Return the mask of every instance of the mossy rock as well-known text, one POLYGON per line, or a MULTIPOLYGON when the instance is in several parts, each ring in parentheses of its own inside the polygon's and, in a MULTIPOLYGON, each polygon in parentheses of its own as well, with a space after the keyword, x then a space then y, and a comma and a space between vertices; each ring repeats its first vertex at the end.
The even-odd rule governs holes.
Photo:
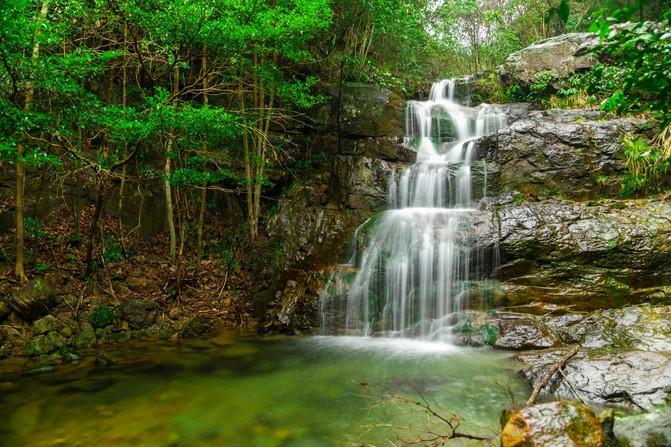
POLYGON ((47 333, 51 331, 59 331, 64 324, 52 315, 46 315, 46 316, 38 320, 33 323, 33 330, 36 335, 39 335, 47 333))
POLYGON ((193 318, 181 329, 181 336, 185 338, 212 337, 223 331, 223 323, 218 318, 200 315, 193 318))
POLYGON ((89 348, 96 343, 96 334, 94 329, 92 325, 85 323, 82 329, 79 333, 75 334, 73 341, 75 348, 80 349, 84 349, 89 348))
POLYGON ((67 340, 56 331, 52 331, 44 335, 39 335, 31 339, 27 344, 25 350, 26 354, 30 356, 39 356, 50 353, 67 345, 67 340))

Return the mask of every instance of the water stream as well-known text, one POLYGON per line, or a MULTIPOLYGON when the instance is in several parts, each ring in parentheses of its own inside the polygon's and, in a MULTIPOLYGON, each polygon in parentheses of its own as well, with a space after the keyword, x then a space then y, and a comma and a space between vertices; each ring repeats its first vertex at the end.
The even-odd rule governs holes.
POLYGON ((432 85, 428 101, 408 101, 406 112, 406 138, 417 150, 416 163, 401 172, 392 174, 389 183, 388 210, 361 226, 354 238, 357 247, 343 272, 336 273, 323 293, 320 309, 322 334, 343 333, 368 336, 374 335, 412 337, 449 342, 456 316, 475 288, 482 288, 490 274, 495 261, 492 254, 475 250, 477 202, 486 195, 486 164, 478 160, 474 148, 474 139, 493 133, 505 125, 505 116, 494 107, 484 104, 474 108, 458 104, 454 80, 444 80, 432 85))
POLYGON ((369 445, 385 446, 399 437, 412 439, 425 428, 426 416, 413 405, 391 400, 392 395, 419 400, 419 393, 444 415, 454 411, 463 419, 459 430, 485 435, 496 435, 500 409, 511 403, 507 388, 521 400, 529 391, 515 374, 516 365, 508 360, 509 355, 479 350, 466 351, 451 346, 406 339, 366 339, 359 337, 260 338, 227 335, 211 340, 158 343, 137 342, 108 347, 107 357, 117 358, 113 365, 100 365, 90 356, 75 364, 62 365, 51 372, 31 372, 20 375, 5 375, 0 363, 0 446, 45 447, 335 447, 369 445))

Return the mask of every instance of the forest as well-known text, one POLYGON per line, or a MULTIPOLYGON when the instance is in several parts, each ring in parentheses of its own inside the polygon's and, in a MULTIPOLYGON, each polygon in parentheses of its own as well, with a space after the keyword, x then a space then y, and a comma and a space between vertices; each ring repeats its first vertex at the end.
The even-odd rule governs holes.
POLYGON ((10 446, 100 445, 167 446, 343 446, 348 445, 671 446, 671 1, 653 0, 0 0, 0 416, 0 444, 10 446))

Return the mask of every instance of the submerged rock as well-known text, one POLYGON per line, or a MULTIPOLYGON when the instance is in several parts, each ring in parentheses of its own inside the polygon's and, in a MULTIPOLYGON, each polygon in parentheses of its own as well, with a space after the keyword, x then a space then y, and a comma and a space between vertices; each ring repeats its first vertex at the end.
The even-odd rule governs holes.
MULTIPOLYGON (((642 409, 650 409, 656 405, 664 404, 671 396, 671 353, 662 352, 631 351, 618 354, 600 354, 596 352, 582 352, 567 362, 563 369, 563 375, 556 374, 543 391, 565 398, 577 398, 576 393, 586 401, 603 404, 617 404, 642 409)), ((517 358, 531 366, 520 372, 534 387, 541 380, 545 373, 565 352, 561 350, 520 354, 517 358)))
POLYGON ((590 408, 579 403, 564 401, 555 402, 524 407, 512 413, 504 427, 501 436, 501 447, 603 447, 605 438, 600 422, 590 408))

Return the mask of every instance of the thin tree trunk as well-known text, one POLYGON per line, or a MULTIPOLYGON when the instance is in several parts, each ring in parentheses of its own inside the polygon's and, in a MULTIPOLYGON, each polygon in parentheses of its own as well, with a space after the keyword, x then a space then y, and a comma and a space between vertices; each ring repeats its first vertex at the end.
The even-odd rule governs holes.
POLYGON ((90 226, 89 231, 87 244, 86 267, 84 277, 87 278, 92 274, 94 266, 93 256, 95 237, 95 232, 102 214, 105 196, 105 191, 104 180, 100 179, 98 186, 96 204, 93 219, 90 226))
MULTIPOLYGON (((16 173, 16 252, 15 275, 18 280, 23 283, 28 281, 25 271, 24 261, 25 251, 25 237, 24 216, 25 200, 24 196, 25 188, 25 179, 24 146, 20 142, 17 146, 16 173)), ((45 20, 49 9, 49 0, 45 0, 42 4, 40 11, 37 18, 37 26, 35 32, 32 53, 32 60, 36 61, 39 57, 40 46, 39 37, 42 28, 41 25, 45 20)), ((34 86, 33 82, 28 82, 25 100, 25 111, 29 111, 32 109, 34 96, 34 86)))
MULTIPOLYGON (((127 50, 128 26, 126 23, 124 26, 123 50, 122 69, 122 106, 125 110, 127 106, 127 50)), ((121 178, 119 190, 118 207, 118 216, 119 240, 123 248, 122 216, 124 201, 125 188, 127 171, 127 166, 125 163, 122 168, 121 178)), ((124 159, 128 153, 128 145, 125 141, 124 146, 124 159)))
MULTIPOLYGON (((245 169, 246 185, 246 193, 248 217, 248 223, 250 227, 250 239, 255 241, 255 233, 253 225, 253 212, 252 208, 253 198, 253 194, 252 161, 250 156, 248 130, 243 127, 243 156, 245 169)), ((242 77, 239 77, 238 86, 239 106, 241 114, 244 118, 245 112, 245 103, 244 86, 242 77)))
MULTIPOLYGON (((197 227, 197 255, 199 261, 203 258, 203 246, 202 242, 204 219, 206 208, 207 185, 204 185, 204 187, 200 192, 200 205, 198 222, 197 227)), ((207 48, 204 46, 202 54, 202 69, 206 75, 203 78, 203 103, 206 107, 209 103, 208 92, 208 88, 209 86, 207 72, 207 48)), ((205 144, 203 149, 207 150, 207 144, 205 144)))
MULTIPOLYGON (((171 130, 168 135, 168 140, 166 150, 164 168, 164 183, 166 207, 167 220, 170 238, 170 243, 169 254, 171 257, 176 255, 176 233, 174 221, 174 214, 171 184, 170 185, 172 151, 174 147, 174 134, 171 130)), ((173 87, 176 102, 176 96, 179 90, 179 67, 175 65, 174 76, 174 83, 173 87)))

